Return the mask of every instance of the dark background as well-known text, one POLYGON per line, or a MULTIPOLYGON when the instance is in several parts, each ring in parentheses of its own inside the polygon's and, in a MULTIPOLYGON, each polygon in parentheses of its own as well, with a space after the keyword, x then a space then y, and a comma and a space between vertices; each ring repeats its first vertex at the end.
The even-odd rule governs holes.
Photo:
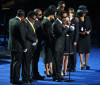
MULTIPOLYGON (((21 8, 21 9, 25 10, 26 13, 26 15, 29 10, 34 10, 35 8, 39 8, 43 11, 48 8, 49 5, 55 5, 57 8, 57 4, 59 0, 0 0, 0 38, 4 37, 2 38, 4 38, 4 41, 1 41, 0 39, 0 45, 2 45, 6 46, 7 44, 7 38, 9 37, 8 34, 8 28, 9 30, 8 25, 9 19, 16 16, 16 11, 21 8), (13 1, 15 3, 13 4, 8 6, 7 5, 5 10, 4 7, 5 3, 11 2, 9 1, 13 1), (3 34, 4 36, 2 36, 3 34)), ((66 10, 70 7, 74 8, 76 12, 77 10, 79 5, 86 5, 89 12, 87 15, 89 15, 91 19, 92 23, 93 30, 92 31, 91 36, 92 46, 100 46, 100 18, 99 13, 100 15, 99 2, 98 4, 97 0, 62 0, 65 1, 66 5, 65 11, 66 10)))

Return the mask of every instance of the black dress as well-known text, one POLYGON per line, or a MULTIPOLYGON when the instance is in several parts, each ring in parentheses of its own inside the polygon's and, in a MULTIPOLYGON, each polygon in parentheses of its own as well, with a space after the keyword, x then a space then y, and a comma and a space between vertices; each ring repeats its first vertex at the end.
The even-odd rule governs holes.
POLYGON ((45 19, 43 21, 43 27, 44 41, 44 46, 45 56, 44 60, 45 64, 49 63, 53 61, 52 57, 53 55, 53 50, 52 52, 53 48, 53 41, 52 28, 52 24, 49 20, 45 19))
POLYGON ((74 54, 73 45, 73 41, 71 37, 70 38, 70 34, 66 33, 66 34, 65 47, 64 56, 68 56, 70 53, 70 55, 74 54))
MULTIPOLYGON (((91 42, 90 37, 90 33, 89 35, 85 34, 86 35, 79 34, 78 47, 78 51, 79 55, 81 52, 82 54, 85 53, 90 53, 91 42)), ((82 32, 92 30, 92 27, 90 18, 87 16, 86 15, 84 21, 82 21, 79 17, 79 32, 82 32)))

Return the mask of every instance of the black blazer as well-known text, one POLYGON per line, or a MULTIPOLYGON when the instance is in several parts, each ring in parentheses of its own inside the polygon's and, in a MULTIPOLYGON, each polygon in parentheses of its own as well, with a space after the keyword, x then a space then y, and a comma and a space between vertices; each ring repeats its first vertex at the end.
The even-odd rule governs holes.
MULTIPOLYGON (((91 21, 89 16, 85 16, 85 18, 83 22, 80 17, 78 17, 79 19, 79 32, 84 32, 86 30, 87 31, 92 30, 92 26, 91 21)), ((79 37, 83 37, 88 36, 90 35, 81 35, 80 33, 79 37)))
POLYGON ((34 22, 34 26, 36 30, 37 40, 38 38, 38 44, 42 44, 41 43, 43 40, 43 27, 42 23, 39 22, 39 20, 37 20, 34 22))
POLYGON ((27 49, 26 41, 26 37, 25 39, 26 34, 23 24, 18 18, 13 18, 9 20, 9 35, 8 48, 9 49, 12 51, 17 51, 22 52, 26 47, 27 49))
POLYGON ((75 22, 75 18, 73 16, 73 19, 71 21, 71 26, 74 26, 75 28, 75 30, 71 32, 70 33, 70 37, 71 37, 73 42, 78 42, 79 34, 79 22, 75 22))
POLYGON ((66 27, 65 29, 63 26, 58 20, 59 19, 56 19, 53 24, 52 26, 53 28, 53 33, 55 40, 55 51, 63 52, 65 47, 65 36, 69 29, 66 27))
POLYGON ((53 43, 53 39, 52 28, 52 24, 49 20, 45 19, 43 19, 43 32, 45 44, 47 47, 52 47, 53 43))
POLYGON ((32 48, 32 43, 36 42, 36 32, 35 34, 31 26, 28 22, 26 23, 27 22, 23 22, 25 29, 26 33, 26 37, 27 47, 28 50, 32 48))

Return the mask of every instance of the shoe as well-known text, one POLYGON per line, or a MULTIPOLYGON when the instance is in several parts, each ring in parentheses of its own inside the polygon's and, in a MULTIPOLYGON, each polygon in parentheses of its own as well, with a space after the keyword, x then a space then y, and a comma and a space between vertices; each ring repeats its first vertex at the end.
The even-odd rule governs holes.
POLYGON ((32 82, 38 81, 33 79, 29 79, 27 80, 21 80, 25 83, 32 82))
POLYGON ((83 68, 84 64, 82 67, 82 64, 80 64, 80 69, 83 70, 84 70, 84 66, 83 68))
POLYGON ((64 76, 68 76, 68 74, 64 73, 63 77, 64 76))
POLYGON ((90 66, 86 66, 86 70, 90 70, 90 66))
POLYGON ((25 83, 19 80, 16 80, 11 82, 14 84, 23 84, 25 83))
POLYGON ((62 77, 64 75, 62 71, 61 74, 62 77))
POLYGON ((43 76, 36 76, 31 79, 35 80, 44 80, 45 77, 43 76))
POLYGON ((46 74, 47 77, 51 77, 51 75, 48 75, 46 74))
POLYGON ((71 71, 73 72, 76 72, 76 69, 74 68, 73 67, 71 71))
POLYGON ((81 70, 84 70, 84 67, 81 67, 81 70))
POLYGON ((90 70, 90 66, 85 65, 85 63, 82 64, 86 67, 86 70, 90 70))
POLYGON ((55 78, 53 78, 53 81, 60 82, 61 82, 61 79, 55 78))

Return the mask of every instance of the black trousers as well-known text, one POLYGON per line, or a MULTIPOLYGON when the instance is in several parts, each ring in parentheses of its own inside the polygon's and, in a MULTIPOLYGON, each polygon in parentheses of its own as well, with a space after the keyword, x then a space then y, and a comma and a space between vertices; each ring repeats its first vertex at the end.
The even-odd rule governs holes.
POLYGON ((32 61, 32 74, 31 72, 32 76, 32 77, 36 77, 39 76, 38 67, 38 65, 40 54, 42 47, 40 44, 36 44, 38 45, 34 48, 33 49, 34 51, 32 61))
POLYGON ((60 52, 56 51, 55 50, 54 55, 53 68, 53 77, 58 79, 61 78, 61 71, 63 59, 63 52, 60 52))
POLYGON ((23 58, 22 71, 23 71, 22 74, 22 80, 29 80, 31 77, 31 73, 30 75, 31 68, 30 68, 32 60, 32 49, 29 50, 25 53, 24 54, 23 58))
POLYGON ((11 58, 10 71, 10 79, 14 81, 15 81, 19 80, 20 76, 20 70, 22 62, 23 52, 21 52, 11 51, 11 58))

